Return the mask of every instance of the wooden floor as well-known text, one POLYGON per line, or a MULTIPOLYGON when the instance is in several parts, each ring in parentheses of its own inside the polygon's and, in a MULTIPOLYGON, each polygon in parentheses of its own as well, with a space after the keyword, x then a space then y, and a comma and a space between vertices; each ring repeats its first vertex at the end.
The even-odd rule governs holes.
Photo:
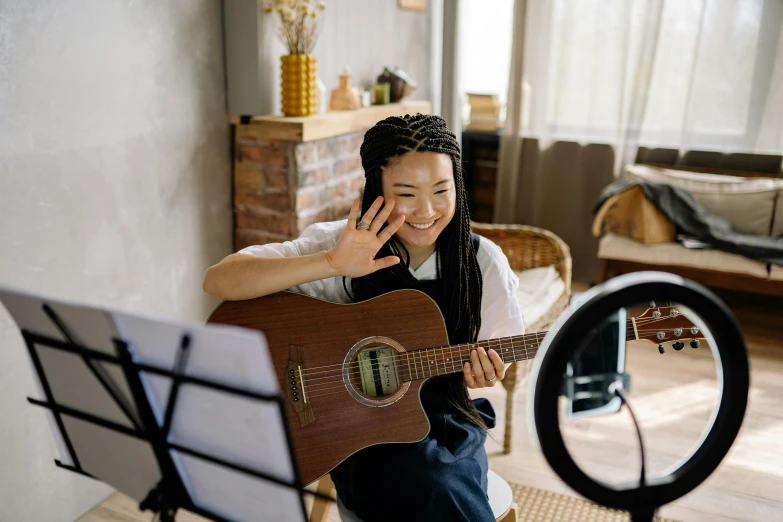
MULTIPOLYGON (((736 294, 720 294, 738 319, 748 346, 751 369, 751 387, 748 407, 741 431, 727 457, 706 481, 689 494, 660 510, 660 515, 685 521, 727 521, 770 522, 783 520, 783 299, 755 298, 749 304, 736 294)), ((696 351, 688 347, 677 353, 670 349, 662 356, 656 346, 646 342, 629 343, 627 369, 632 374, 631 403, 642 427, 648 458, 648 474, 659 473, 687 455, 697 442, 712 412, 717 386, 712 353, 703 346, 696 351)), ((567 446, 580 467, 591 476, 611 482, 639 476, 639 450, 635 430, 628 414, 623 413, 579 421, 564 419, 567 446)), ((508 480, 557 492, 575 494, 551 470, 539 451, 534 447, 527 432, 527 381, 515 396, 515 430, 513 451, 509 456, 501 453, 503 418, 499 419, 494 438, 486 444, 491 468, 508 480)), ((500 417, 505 393, 497 387, 473 395, 489 397, 500 417)))
MULTIPOLYGON (((662 509, 659 514, 686 522, 712 521, 778 522, 783 519, 783 299, 755 298, 752 302, 741 303, 744 296, 721 294, 740 322, 750 352, 751 386, 749 403, 742 429, 728 456, 708 480, 689 494, 662 509)), ((698 440, 712 410, 717 387, 714 362, 706 347, 659 354, 655 345, 637 341, 629 346, 627 369, 632 375, 631 404, 642 426, 648 457, 649 474, 659 472, 684 457, 698 440)), ((638 474, 639 459, 636 435, 627 413, 578 421, 566 420, 567 443, 575 459, 587 473, 608 481, 621 480, 638 474)), ((515 394, 515 431, 513 453, 502 455, 504 390, 499 386, 473 393, 491 399, 498 414, 498 424, 487 443, 491 468, 507 480, 557 492, 575 494, 551 470, 531 441, 527 421, 527 382, 515 394)), ((127 497, 116 494, 82 518, 83 522, 151 520, 151 515, 140 515, 127 497)), ((199 518, 185 515, 177 520, 193 521, 199 518)), ((329 520, 336 520, 336 509, 332 508, 329 520)))

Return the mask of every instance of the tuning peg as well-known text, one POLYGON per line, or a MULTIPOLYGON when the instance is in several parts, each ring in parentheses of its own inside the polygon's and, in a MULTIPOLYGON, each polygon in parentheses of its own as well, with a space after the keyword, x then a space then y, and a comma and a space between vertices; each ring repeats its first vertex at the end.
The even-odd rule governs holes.
POLYGON ((679 351, 683 349, 684 347, 684 343, 680 341, 674 342, 672 346, 674 350, 679 351))
POLYGON ((651 301, 648 303, 648 307, 651 308, 655 308, 656 306, 656 305, 655 301, 651 301))
POLYGON ((695 349, 700 347, 700 342, 698 339, 694 339, 690 341, 690 346, 695 349))
POLYGON ((660 354, 664 354, 665 350, 664 351, 664 346, 661 344, 659 344, 658 349, 660 354))

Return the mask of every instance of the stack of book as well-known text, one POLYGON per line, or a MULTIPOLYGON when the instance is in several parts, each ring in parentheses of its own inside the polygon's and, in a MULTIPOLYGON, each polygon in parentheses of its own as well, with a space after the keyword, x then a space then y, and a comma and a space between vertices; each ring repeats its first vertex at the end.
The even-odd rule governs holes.
POLYGON ((466 130, 490 131, 493 132, 503 127, 501 112, 501 105, 498 94, 485 94, 467 93, 467 99, 470 110, 470 116, 469 121, 466 126, 466 130))

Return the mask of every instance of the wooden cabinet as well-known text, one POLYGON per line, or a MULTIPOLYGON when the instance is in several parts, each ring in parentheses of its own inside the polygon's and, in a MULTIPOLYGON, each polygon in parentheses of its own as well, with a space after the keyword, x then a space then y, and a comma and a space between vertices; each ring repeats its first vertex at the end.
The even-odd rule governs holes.
POLYGON ((492 222, 497 172, 499 164, 499 148, 501 131, 492 132, 466 131, 462 133, 462 146, 463 172, 471 219, 478 222, 492 222))

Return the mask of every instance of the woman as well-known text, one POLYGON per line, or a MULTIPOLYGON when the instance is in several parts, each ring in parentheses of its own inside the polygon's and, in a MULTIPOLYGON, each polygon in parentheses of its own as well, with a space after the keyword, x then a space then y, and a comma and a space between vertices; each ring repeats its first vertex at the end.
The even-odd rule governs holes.
MULTIPOLYGON (((441 117, 419 115, 384 119, 366 133, 360 152, 366 179, 360 217, 358 201, 354 202, 347 220, 311 225, 294 241, 246 248, 206 270, 203 290, 224 300, 248 299, 287 289, 340 303, 359 302, 398 289, 418 289, 428 294, 442 309, 451 345, 525 333, 516 298, 518 281, 499 247, 485 238, 471 234, 458 142, 441 117)), ((487 399, 471 400, 466 388, 493 386, 504 377, 505 366, 497 352, 474 350, 461 373, 432 378, 422 387, 421 398, 432 428, 427 438, 416 444, 389 444, 367 447, 348 458, 331 472, 340 501, 364 521, 405 520, 494 521, 487 499, 486 430, 495 426, 495 414, 487 399)))

